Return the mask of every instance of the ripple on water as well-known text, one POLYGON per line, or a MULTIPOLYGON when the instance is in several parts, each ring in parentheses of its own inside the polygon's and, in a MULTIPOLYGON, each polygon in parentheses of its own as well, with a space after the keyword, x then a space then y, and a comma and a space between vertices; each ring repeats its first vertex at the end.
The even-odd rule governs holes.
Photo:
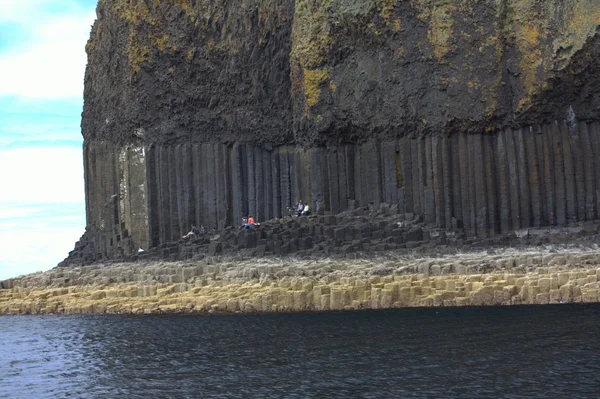
POLYGON ((375 312, 244 316, 146 316, 28 316, 0 318, 0 339, 3 345, 0 367, 0 398, 53 398, 70 397, 93 398, 128 397, 277 398, 478 398, 485 397, 528 398, 599 397, 600 383, 599 305, 569 306, 538 307, 414 309, 375 312))

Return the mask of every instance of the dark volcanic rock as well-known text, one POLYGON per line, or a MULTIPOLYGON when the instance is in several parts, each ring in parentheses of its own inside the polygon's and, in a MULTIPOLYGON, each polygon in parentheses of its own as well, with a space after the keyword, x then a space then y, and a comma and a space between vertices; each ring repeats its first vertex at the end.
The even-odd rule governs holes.
POLYGON ((291 139, 291 109, 289 59, 294 2, 277 0, 228 2, 222 1, 188 1, 100 0, 97 9, 98 17, 87 45, 88 63, 85 80, 85 103, 82 125, 85 140, 106 140, 119 143, 144 142, 172 143, 184 140, 230 142, 248 141, 278 144, 291 139))
MULTIPOLYGON (((569 224, 600 219, 600 32, 600 2, 588 0, 542 1, 537 0, 467 1, 397 0, 170 0, 99 0, 97 16, 87 48, 83 121, 87 230, 66 263, 86 263, 130 257, 193 258, 211 246, 211 253, 242 251, 258 253, 324 253, 385 250, 405 246, 462 245, 465 235, 481 240, 509 235, 516 230, 569 224), (310 205, 314 218, 289 221, 272 229, 242 232, 226 230, 250 214, 261 222, 286 216, 300 198, 310 205), (191 223, 206 226, 210 236, 222 235, 218 245, 203 239, 164 247, 188 232, 191 223), (155 254, 137 252, 161 247, 155 254), (371 215, 387 216, 375 222, 371 215)), ((550 237, 538 237, 536 242, 552 241, 550 237)))
POLYGON ((85 82, 85 104, 82 126, 85 139, 127 143, 134 142, 173 143, 188 140, 203 142, 249 142, 273 145, 293 142, 305 145, 351 143, 375 138, 384 139, 406 135, 463 131, 488 131, 503 127, 547 123, 573 115, 583 120, 598 119, 600 85, 598 60, 600 5, 593 1, 550 2, 522 0, 490 1, 447 1, 345 0, 325 1, 287 0, 246 0, 234 2, 198 0, 165 1, 133 0, 100 0, 91 38, 87 46, 89 61, 85 82))

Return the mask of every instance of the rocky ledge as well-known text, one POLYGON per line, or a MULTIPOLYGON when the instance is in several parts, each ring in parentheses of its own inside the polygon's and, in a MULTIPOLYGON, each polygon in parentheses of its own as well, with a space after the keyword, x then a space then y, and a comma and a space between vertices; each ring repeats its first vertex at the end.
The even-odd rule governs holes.
POLYGON ((372 255, 369 259, 320 259, 277 258, 243 259, 228 257, 208 257, 196 261, 118 263, 62 268, 0 282, 0 314, 84 314, 101 313, 124 314, 292 312, 440 306, 478 306, 596 302, 600 301, 600 255, 597 245, 588 242, 564 246, 546 246, 460 251, 437 256, 413 253, 383 252, 372 255))
POLYGON ((390 251, 400 256, 415 254, 433 256, 480 248, 491 248, 517 246, 535 246, 571 243, 575 240, 584 244, 597 242, 600 221, 577 222, 561 227, 521 229, 504 234, 485 234, 479 237, 468 235, 460 220, 452 219, 449 228, 442 229, 422 215, 399 212, 398 206, 383 203, 377 208, 361 207, 349 210, 336 215, 326 214, 303 217, 288 217, 270 220, 257 227, 245 230, 231 227, 185 239, 163 243, 146 251, 137 251, 127 237, 120 241, 123 247, 111 260, 103 253, 93 251, 95 245, 89 245, 88 240, 94 240, 103 234, 99 231, 97 237, 90 228, 59 267, 130 262, 172 261, 203 261, 207 258, 225 256, 239 262, 246 258, 267 258, 292 256, 304 259, 340 258, 347 259, 367 258, 390 251))

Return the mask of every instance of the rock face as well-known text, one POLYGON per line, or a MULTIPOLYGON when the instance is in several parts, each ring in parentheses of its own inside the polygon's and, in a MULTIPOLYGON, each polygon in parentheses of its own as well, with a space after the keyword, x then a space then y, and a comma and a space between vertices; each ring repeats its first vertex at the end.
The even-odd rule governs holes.
POLYGON ((195 222, 219 229, 235 224, 248 213, 262 220, 284 216, 287 208, 301 198, 319 213, 337 213, 353 207, 392 204, 402 213, 422 214, 426 222, 441 228, 450 228, 453 220, 464 226, 467 234, 486 236, 518 229, 598 219, 600 212, 600 67, 600 3, 592 0, 545 1, 533 0, 468 1, 398 0, 246 0, 235 2, 199 0, 99 0, 98 18, 87 46, 89 62, 86 74, 82 128, 85 141, 87 232, 83 239, 90 259, 114 258, 177 239, 195 222))
POLYGON ((483 306, 573 303, 594 303, 600 301, 600 258, 597 248, 563 248, 561 254, 547 252, 538 248, 525 248, 522 253, 503 248, 498 256, 483 252, 464 253, 459 256, 423 258, 382 257, 356 261, 313 260, 309 262, 296 259, 233 261, 214 258, 203 262, 185 263, 160 263, 103 265, 63 268, 0 282, 0 315, 15 314, 66 314, 115 313, 125 314, 293 312, 445 306, 483 306))
POLYGON ((113 143, 149 143, 218 142, 222 143, 245 142, 279 144, 292 141, 289 53, 291 49, 291 35, 295 2, 286 0, 248 1, 209 1, 99 0, 97 16, 87 48, 89 61, 85 81, 85 104, 82 126, 84 138, 89 141, 103 140, 113 143))
POLYGON ((477 1, 391 0, 247 0, 235 2, 198 0, 159 1, 143 0, 100 0, 97 19, 88 45, 89 63, 86 80, 83 132, 85 139, 137 144, 137 136, 151 143, 200 142, 322 145, 370 139, 445 133, 494 131, 499 128, 549 123, 567 118, 570 108, 579 119, 598 119, 598 60, 600 4, 593 0, 546 1, 530 0, 477 1))

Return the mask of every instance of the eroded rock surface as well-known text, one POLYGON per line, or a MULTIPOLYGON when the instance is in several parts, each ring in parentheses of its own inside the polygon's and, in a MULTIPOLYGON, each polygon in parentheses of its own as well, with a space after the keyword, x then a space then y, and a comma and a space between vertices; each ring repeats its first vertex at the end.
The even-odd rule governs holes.
POLYGON ((112 264, 63 268, 1 282, 0 297, 0 314, 93 313, 120 313, 124 314, 277 312, 377 309, 428 306, 478 306, 598 302, 600 290, 600 256, 596 245, 584 247, 537 247, 461 253, 448 256, 423 256, 416 253, 402 256, 389 253, 355 261, 330 259, 310 260, 283 258, 245 260, 212 257, 203 261, 187 262, 112 264))
POLYGON ((428 133, 451 134, 457 131, 492 131, 501 128, 547 123, 566 118, 570 108, 582 120, 598 120, 598 27, 600 23, 600 5, 594 0, 545 1, 531 0, 471 1, 319 0, 248 0, 236 2, 197 0, 169 1, 99 0, 98 15, 88 46, 89 63, 86 75, 85 106, 82 126, 85 139, 129 143, 143 137, 144 141, 170 143, 191 140, 201 142, 249 142, 274 145, 293 143, 308 145, 336 144, 428 133))

